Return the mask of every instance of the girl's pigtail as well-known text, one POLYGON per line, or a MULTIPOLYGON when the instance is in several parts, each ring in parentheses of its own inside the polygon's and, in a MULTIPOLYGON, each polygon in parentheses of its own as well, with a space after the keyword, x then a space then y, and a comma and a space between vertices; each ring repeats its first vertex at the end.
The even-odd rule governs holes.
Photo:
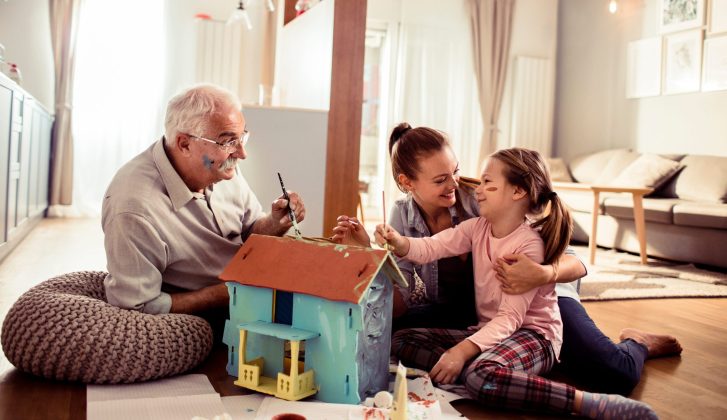
POLYGON ((559 259, 567 247, 570 241, 572 233, 572 220, 569 212, 567 208, 554 191, 549 192, 550 209, 547 215, 534 224, 534 227, 540 227, 540 234, 543 239, 545 246, 545 264, 553 264, 559 259))

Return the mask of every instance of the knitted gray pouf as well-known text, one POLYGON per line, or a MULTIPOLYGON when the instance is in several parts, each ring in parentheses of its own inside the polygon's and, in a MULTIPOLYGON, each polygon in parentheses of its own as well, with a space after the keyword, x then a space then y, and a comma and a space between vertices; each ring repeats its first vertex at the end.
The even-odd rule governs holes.
POLYGON ((180 314, 152 315, 118 308, 107 303, 103 282, 106 272, 76 272, 55 277, 40 284, 23 294, 11 308, 3 323, 1 341, 3 350, 8 360, 21 370, 46 378, 91 383, 128 383, 156 379, 180 373, 192 368, 204 360, 211 350, 213 344, 211 327, 206 321, 196 316, 180 314))

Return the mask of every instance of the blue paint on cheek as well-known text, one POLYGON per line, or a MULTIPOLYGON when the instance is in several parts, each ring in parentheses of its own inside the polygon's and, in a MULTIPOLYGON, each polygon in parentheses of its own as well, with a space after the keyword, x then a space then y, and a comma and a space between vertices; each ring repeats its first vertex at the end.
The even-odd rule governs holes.
POLYGON ((209 170, 211 170, 213 165, 214 161, 210 159, 207 155, 204 155, 203 158, 203 163, 205 167, 209 170))

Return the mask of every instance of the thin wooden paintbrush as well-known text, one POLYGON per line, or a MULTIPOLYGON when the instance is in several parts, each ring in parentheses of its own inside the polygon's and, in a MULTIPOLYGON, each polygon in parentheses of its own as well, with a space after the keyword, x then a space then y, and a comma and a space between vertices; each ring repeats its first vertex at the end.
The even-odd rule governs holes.
MULTIPOLYGON (((383 217, 383 223, 386 230, 386 205, 385 192, 386 191, 382 190, 382 197, 383 217)), ((393 246, 388 243, 388 240, 384 246, 385 249, 389 251, 393 251, 393 246)))
POLYGON ((297 221, 295 215, 290 206, 290 198, 284 185, 281 174, 279 172, 277 173, 280 183, 284 197, 288 202, 287 209, 288 207, 289 216, 292 222, 294 230, 295 235, 297 239, 302 239, 302 235, 298 227, 297 221))

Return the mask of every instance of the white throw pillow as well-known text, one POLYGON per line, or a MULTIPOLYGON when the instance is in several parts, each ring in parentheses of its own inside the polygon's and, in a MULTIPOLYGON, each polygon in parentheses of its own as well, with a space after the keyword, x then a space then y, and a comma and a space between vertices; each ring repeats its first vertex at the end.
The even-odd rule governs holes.
POLYGON ((579 156, 571 160, 569 164, 570 173, 577 182, 590 184, 603 183, 596 180, 602 177, 608 180, 612 179, 616 176, 618 172, 638 157, 637 152, 632 152, 628 149, 610 149, 602 151, 579 156), (616 171, 610 169, 611 165, 615 167, 616 171), (612 160, 615 164, 610 164, 612 160))
POLYGON ((656 189, 678 172, 681 167, 681 163, 653 154, 643 154, 626 167, 620 174, 607 184, 614 186, 632 187, 649 188, 656 189))
POLYGON ((570 173, 566 164, 562 158, 547 158, 547 163, 549 170, 551 181, 569 182, 573 182, 573 179, 570 173))

